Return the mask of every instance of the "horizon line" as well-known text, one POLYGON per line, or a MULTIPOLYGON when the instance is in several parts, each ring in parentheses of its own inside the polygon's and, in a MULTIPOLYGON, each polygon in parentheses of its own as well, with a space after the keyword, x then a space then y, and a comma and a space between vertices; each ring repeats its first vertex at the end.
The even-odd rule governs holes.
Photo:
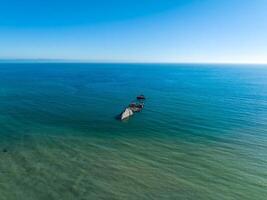
POLYGON ((78 63, 91 64, 89 63, 96 64, 210 64, 225 65, 229 64, 230 65, 267 65, 267 62, 232 62, 228 61, 222 62, 202 61, 191 61, 193 62, 187 61, 144 61, 118 60, 97 60, 77 59, 63 59, 57 58, 59 59, 36 58, 30 59, 32 58, 16 58, 12 59, 6 58, 0 58, 0 63, 16 63, 20 62, 27 63, 73 63, 78 63))

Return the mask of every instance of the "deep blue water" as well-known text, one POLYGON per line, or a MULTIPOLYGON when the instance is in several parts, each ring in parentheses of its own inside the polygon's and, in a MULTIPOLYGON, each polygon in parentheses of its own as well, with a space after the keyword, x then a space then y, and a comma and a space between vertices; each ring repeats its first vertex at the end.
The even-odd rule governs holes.
POLYGON ((203 65, 131 64, 87 64, 71 63, 67 64, 39 63, 0 63, 0 149, 0 199, 63 199, 224 199, 266 200, 267 195, 267 66, 223 65, 203 65), (144 110, 123 123, 115 118, 137 95, 142 93, 147 96, 144 110))

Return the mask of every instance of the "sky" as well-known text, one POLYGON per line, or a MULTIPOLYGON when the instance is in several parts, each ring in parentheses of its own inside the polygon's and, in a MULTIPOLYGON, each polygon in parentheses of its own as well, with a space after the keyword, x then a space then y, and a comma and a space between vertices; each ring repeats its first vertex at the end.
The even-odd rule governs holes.
POLYGON ((182 63, 186 62, 193 63, 267 63, 267 0, 74 0, 0 0, 0 59, 52 59, 100 62, 159 62, 182 63))

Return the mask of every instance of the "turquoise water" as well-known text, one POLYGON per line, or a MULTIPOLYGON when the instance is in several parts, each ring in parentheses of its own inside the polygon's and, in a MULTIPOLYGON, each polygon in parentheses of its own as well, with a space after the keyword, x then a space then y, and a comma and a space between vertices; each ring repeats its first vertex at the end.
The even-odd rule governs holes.
POLYGON ((0 200, 73 199, 139 199, 236 200, 267 200, 267 68, 263 66, 184 65, 98 64, 63 64, 27 63, 7 64, 1 63, 0 68, 0 200), (115 119, 118 113, 141 92, 147 96, 145 109, 123 123, 115 119))

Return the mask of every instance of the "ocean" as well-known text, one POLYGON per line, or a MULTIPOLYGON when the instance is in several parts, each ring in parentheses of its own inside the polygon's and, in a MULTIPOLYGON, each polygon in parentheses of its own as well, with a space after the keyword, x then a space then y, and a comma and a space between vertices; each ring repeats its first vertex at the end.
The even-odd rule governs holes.
POLYGON ((173 64, 94 64, 72 63, 0 63, 0 200, 59 200, 88 199, 127 200, 170 199, 179 200, 267 200, 267 66, 253 65, 173 64), (141 93, 147 97, 144 109, 129 119, 122 122, 116 119, 119 113, 141 93))

